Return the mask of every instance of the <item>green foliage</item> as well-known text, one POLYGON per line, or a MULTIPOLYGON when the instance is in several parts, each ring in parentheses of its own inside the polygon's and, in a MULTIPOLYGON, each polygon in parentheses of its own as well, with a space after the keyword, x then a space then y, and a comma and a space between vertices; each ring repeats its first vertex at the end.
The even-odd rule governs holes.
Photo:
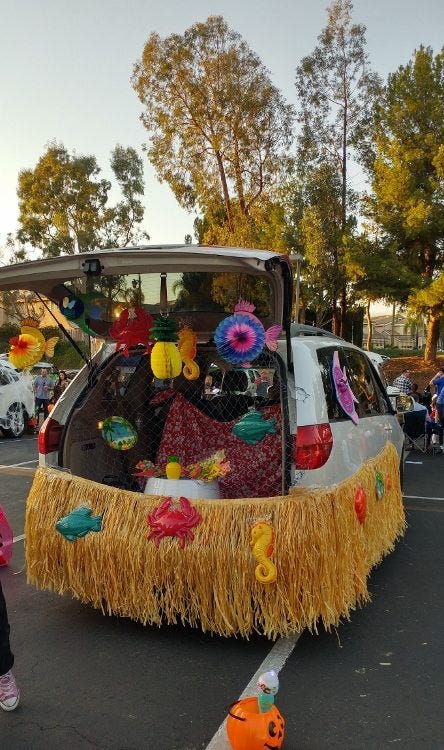
POLYGON ((444 256, 444 214, 442 208, 444 196, 443 152, 444 132, 444 51, 434 57, 432 50, 421 47, 406 66, 400 66, 396 73, 389 76, 385 97, 378 108, 377 117, 377 154, 373 169, 373 181, 374 199, 372 206, 374 217, 388 235, 396 241, 400 258, 417 274, 432 277, 435 270, 442 267, 444 256))
MULTIPOLYGON (((251 219, 254 206, 264 197, 271 198, 289 164, 288 151, 292 136, 293 110, 272 83, 268 72, 240 35, 229 28, 221 16, 211 16, 205 22, 194 24, 181 35, 173 34, 163 39, 156 33, 150 35, 141 58, 135 66, 132 83, 144 107, 142 120, 151 138, 146 152, 160 179, 168 183, 180 205, 190 210, 197 207, 211 224, 221 227, 226 224, 234 238, 239 216, 251 219)), ((243 236, 246 230, 245 223, 239 233, 243 236)))
POLYGON ((328 23, 319 36, 317 45, 312 54, 304 58, 297 70, 296 85, 301 105, 299 120, 301 127, 298 151, 298 168, 301 181, 312 184, 308 194, 303 196, 305 206, 300 226, 309 265, 310 280, 312 285, 310 305, 314 303, 320 314, 330 306, 333 310, 334 331, 345 333, 348 282, 347 265, 344 257, 346 245, 350 243, 356 223, 354 213, 356 206, 356 196, 350 185, 348 162, 351 153, 357 160, 369 139, 372 105, 381 88, 378 76, 370 71, 365 48, 365 26, 351 24, 352 3, 348 0, 333 0, 328 9, 328 23), (337 326, 336 301, 341 298, 341 324, 337 326))
POLYGON ((51 143, 34 168, 22 170, 19 176, 18 187, 20 228, 17 234, 19 241, 40 249, 45 257, 84 252, 98 247, 123 246, 135 241, 140 235, 138 228, 143 218, 144 210, 139 198, 144 193, 142 162, 134 149, 117 145, 112 154, 111 166, 124 198, 114 207, 108 205, 108 195, 112 185, 108 180, 100 178, 100 169, 94 156, 70 154, 62 144, 51 143))

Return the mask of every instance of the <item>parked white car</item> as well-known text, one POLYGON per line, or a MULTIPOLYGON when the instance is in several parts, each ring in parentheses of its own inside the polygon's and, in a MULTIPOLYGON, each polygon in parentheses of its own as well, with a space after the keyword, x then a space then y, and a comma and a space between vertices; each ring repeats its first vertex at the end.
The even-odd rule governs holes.
MULTIPOLYGON (((366 460, 379 454, 388 440, 396 446, 401 467, 403 458, 403 434, 380 376, 364 351, 328 333, 291 325, 292 278, 287 256, 260 250, 182 246, 130 248, 35 261, 3 269, 0 290, 14 289, 17 277, 24 288, 43 293, 63 307, 70 300, 74 311, 84 291, 86 304, 91 304, 93 290, 97 290, 93 317, 84 311, 82 321, 105 340, 101 349, 64 392, 40 432, 38 442, 41 465, 67 468, 77 475, 122 487, 134 487, 134 467, 138 459, 156 461, 165 446, 165 432, 175 397, 194 416, 201 415, 202 429, 210 430, 202 448, 209 454, 221 447, 223 438, 232 440, 227 425, 235 424, 252 411, 260 414, 259 428, 268 431, 255 453, 266 466, 248 465, 248 475, 232 481, 229 497, 267 496, 287 493, 292 486, 332 485, 353 474, 366 460), (160 312, 192 327, 198 336, 197 357, 202 377, 196 381, 188 381, 181 375, 168 382, 153 378, 150 361, 140 346, 133 347, 128 358, 110 337, 110 327, 126 303, 122 290, 137 290, 142 295, 144 311, 155 316, 160 312), (220 302, 221 288, 225 295, 249 300, 256 305, 255 311, 265 330, 280 323, 283 328, 276 352, 264 348, 245 372, 223 359, 214 342, 215 328, 234 308, 220 302), (336 351, 357 401, 358 424, 354 424, 341 410, 332 385, 331 366, 336 351), (128 420, 138 433, 137 443, 128 451, 110 450, 103 436, 103 420, 113 416, 128 420), (204 379, 210 375, 219 385, 210 396, 205 392, 204 379), (267 384, 253 390, 251 381, 262 371, 267 384), (107 281, 107 301, 100 301, 103 279, 107 281), (108 294, 115 287, 118 296, 108 294)), ((195 438, 183 445, 200 460, 195 438)), ((181 430, 193 429, 184 419, 181 430)), ((176 432, 178 444, 184 437, 176 432)))
POLYGON ((17 371, 7 359, 2 358, 0 361, 0 427, 5 436, 15 438, 20 437, 25 432, 28 418, 34 413, 34 396, 32 386, 32 379, 29 373, 17 371))

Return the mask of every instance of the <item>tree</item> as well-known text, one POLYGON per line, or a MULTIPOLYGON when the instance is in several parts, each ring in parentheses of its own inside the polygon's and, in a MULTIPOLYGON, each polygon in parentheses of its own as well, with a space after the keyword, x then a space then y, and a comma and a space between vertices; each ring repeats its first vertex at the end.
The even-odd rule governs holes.
POLYGON ((144 211, 139 198, 144 193, 142 161, 133 148, 117 146, 112 153, 111 166, 124 198, 114 207, 108 206, 108 196, 111 186, 110 182, 99 177, 101 171, 94 156, 70 154, 62 144, 51 143, 34 168, 22 170, 19 175, 18 188, 20 229, 17 234, 19 241, 41 249, 44 256, 49 257, 86 251, 99 247, 128 244, 136 239, 144 211))
MULTIPOLYGON (((423 305, 428 296, 427 287, 433 283, 443 267, 444 247, 444 50, 435 56, 430 48, 421 47, 406 66, 401 66, 388 79, 385 95, 377 109, 376 122, 376 158, 373 165, 372 176, 373 196, 369 203, 370 213, 392 240, 400 262, 416 275, 415 289, 408 303, 415 307, 415 293, 423 305)), ((424 356, 426 363, 435 360, 439 329, 440 306, 433 302, 428 312, 428 333, 424 356)))
POLYGON ((333 309, 333 330, 343 334, 345 325, 347 281, 346 269, 343 263, 344 243, 351 232, 354 222, 352 217, 355 197, 350 185, 349 174, 349 154, 354 150, 357 159, 369 137, 373 102, 381 89, 378 76, 370 71, 365 48, 365 26, 351 24, 352 3, 348 0, 333 0, 328 9, 328 24, 318 37, 318 44, 311 55, 304 58, 297 70, 296 86, 301 104, 299 119, 303 130, 299 141, 299 165, 302 176, 315 167, 328 164, 340 175, 337 199, 341 204, 340 231, 332 248, 334 268, 338 270, 342 278, 340 292, 341 308, 341 320, 337 320, 336 299, 332 299, 333 309))
MULTIPOLYGON (((268 72, 238 33, 231 31, 222 17, 212 16, 202 23, 196 23, 181 35, 173 34, 162 40, 156 32, 150 35, 140 60, 135 66, 132 83, 144 107, 141 119, 151 138, 146 150, 160 180, 168 183, 180 205, 189 210, 196 208, 202 213, 207 227, 214 225, 225 226, 226 244, 235 244, 231 241, 240 223, 245 236, 245 226, 258 221, 255 210, 265 199, 270 200, 289 164, 288 151, 292 138, 293 111, 272 83, 268 72)), ((248 243, 252 234, 250 230, 246 234, 248 243)))
POLYGON ((346 248, 345 259, 348 276, 353 283, 354 298, 364 300, 367 322, 367 338, 366 347, 369 351, 372 347, 373 330, 370 309, 371 303, 383 299, 388 302, 406 303, 410 291, 415 280, 415 276, 400 262, 395 249, 390 243, 387 237, 379 238, 376 233, 364 232, 346 248))

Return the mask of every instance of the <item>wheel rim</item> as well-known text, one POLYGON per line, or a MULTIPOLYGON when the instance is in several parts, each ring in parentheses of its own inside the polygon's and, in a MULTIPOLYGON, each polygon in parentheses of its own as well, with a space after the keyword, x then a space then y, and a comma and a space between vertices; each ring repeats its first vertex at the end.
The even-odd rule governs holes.
POLYGON ((15 404, 9 408, 7 414, 8 428, 13 435, 16 436, 20 435, 23 431, 25 426, 25 421, 24 412, 22 406, 18 404, 15 404))

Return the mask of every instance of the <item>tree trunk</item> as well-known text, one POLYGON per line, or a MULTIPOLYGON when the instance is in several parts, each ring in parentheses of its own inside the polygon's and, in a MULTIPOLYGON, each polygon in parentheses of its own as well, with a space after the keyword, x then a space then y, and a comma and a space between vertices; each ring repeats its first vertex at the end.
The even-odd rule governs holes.
POLYGON ((394 349, 395 341, 395 324, 396 308, 396 304, 397 303, 393 302, 392 311, 391 332, 390 346, 394 349))
POLYGON ((370 311, 370 298, 366 302, 366 309, 367 331, 367 338, 366 345, 367 351, 371 351, 372 345, 373 328, 372 321, 370 311))
MULTIPOLYGON (((341 173, 342 183, 341 206, 341 219, 342 241, 345 235, 347 227, 347 150, 348 106, 347 85, 344 77, 343 84, 343 100, 342 139, 342 158, 341 173)), ((341 305, 340 328, 340 335, 344 337, 346 326, 347 303, 346 290, 346 280, 344 272, 341 290, 341 305)))
POLYGON ((429 314, 427 328, 427 333, 424 354, 424 362, 427 364, 433 364, 436 359, 440 328, 440 321, 441 317, 440 313, 435 313, 432 308, 429 314))

